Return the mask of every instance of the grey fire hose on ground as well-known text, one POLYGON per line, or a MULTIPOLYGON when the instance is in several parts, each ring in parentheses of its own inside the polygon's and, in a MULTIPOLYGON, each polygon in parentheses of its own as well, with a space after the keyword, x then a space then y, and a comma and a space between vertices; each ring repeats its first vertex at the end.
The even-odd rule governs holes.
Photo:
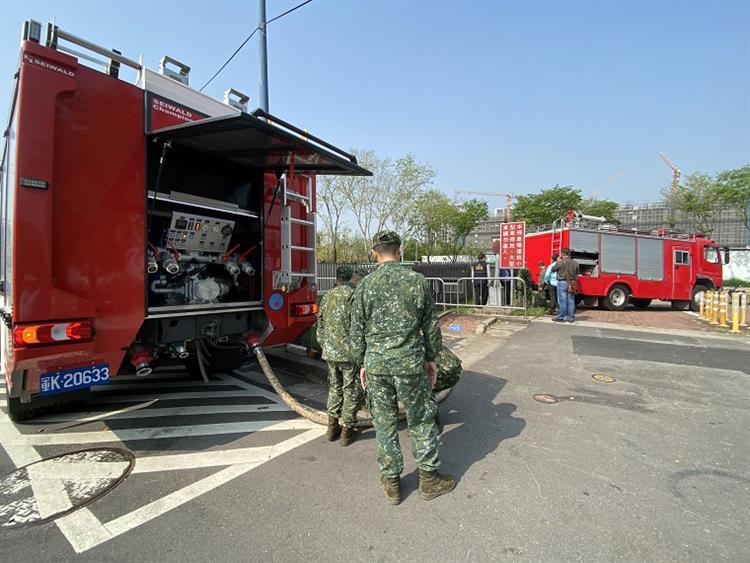
MULTIPOLYGON (((284 388, 271 367, 263 350, 259 345, 256 345, 251 348, 255 355, 264 374, 274 390, 284 402, 288 406, 299 415, 315 423, 323 425, 327 425, 328 419, 327 413, 310 407, 299 402, 284 388)), ((364 416, 361 410, 358 414, 358 427, 372 427, 372 419, 368 412, 364 416)), ((446 399, 450 394, 452 387, 447 388, 439 391, 435 394, 435 401, 439 403, 446 399)), ((402 421, 406 414, 401 412, 399 417, 402 421)))

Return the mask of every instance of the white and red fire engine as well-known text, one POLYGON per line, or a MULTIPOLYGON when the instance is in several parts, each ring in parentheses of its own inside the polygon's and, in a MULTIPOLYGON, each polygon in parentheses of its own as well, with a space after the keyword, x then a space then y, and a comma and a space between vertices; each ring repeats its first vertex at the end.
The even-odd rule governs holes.
POLYGON ((43 42, 40 23, 26 22, 2 158, 2 277, 3 357, 11 417, 21 419, 38 406, 65 399, 115 376, 122 366, 145 376, 160 359, 175 358, 193 365, 196 353, 210 349, 215 360, 227 349, 259 344, 269 346, 292 341, 316 321, 315 178, 317 174, 370 175, 353 156, 312 135, 260 110, 247 113, 247 98, 230 88, 221 103, 189 87, 189 68, 165 56, 157 73, 113 50, 105 49, 50 25, 43 42), (118 78, 123 65, 138 71, 136 85, 118 78), (103 71, 81 63, 105 58, 103 71))
POLYGON ((698 294, 707 289, 716 289, 722 287, 722 262, 728 261, 728 253, 723 254, 717 243, 698 234, 682 234, 661 229, 653 231, 642 231, 607 225, 602 217, 591 217, 572 211, 554 223, 552 229, 525 235, 525 263, 531 272, 534 283, 540 283, 538 270, 533 267, 540 261, 548 265, 553 254, 559 254, 562 248, 570 248, 573 256, 579 263, 581 275, 578 280, 579 298, 589 305, 599 304, 609 310, 620 311, 630 304, 645 309, 654 299, 671 301, 673 309, 682 310, 689 306, 696 307, 698 294))

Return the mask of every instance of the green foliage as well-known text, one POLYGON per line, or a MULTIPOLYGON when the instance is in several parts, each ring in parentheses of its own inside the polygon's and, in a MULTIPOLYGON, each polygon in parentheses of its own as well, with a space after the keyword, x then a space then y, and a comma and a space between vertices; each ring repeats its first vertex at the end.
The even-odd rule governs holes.
POLYGON ((719 188, 716 180, 708 175, 700 173, 695 173, 685 177, 685 182, 677 187, 674 191, 670 188, 665 188, 662 193, 670 207, 685 214, 692 228, 701 232, 710 238, 717 209, 717 204, 720 200, 719 188))
POLYGON ((589 199, 584 200, 580 191, 571 186, 563 186, 559 185, 543 190, 537 194, 519 195, 513 213, 513 220, 526 221, 527 228, 531 229, 542 226, 550 225, 568 211, 575 210, 591 215, 604 216, 610 222, 616 222, 614 214, 619 205, 615 202, 606 200, 589 199))
POLYGON ((723 280, 722 287, 726 288, 731 287, 750 287, 750 280, 745 280, 738 278, 729 278, 723 280))
POLYGON ((750 165, 746 165, 741 168, 725 171, 717 175, 717 191, 721 202, 740 210, 744 217, 746 225, 750 225, 750 165))
POLYGON ((463 251, 467 249, 466 244, 467 236, 476 226, 479 221, 486 218, 488 214, 487 203, 481 200, 473 199, 463 202, 452 201, 447 195, 436 190, 430 190, 422 194, 418 200, 413 214, 411 218, 413 231, 423 236, 424 252, 427 256, 438 254, 447 254, 455 257, 463 251))

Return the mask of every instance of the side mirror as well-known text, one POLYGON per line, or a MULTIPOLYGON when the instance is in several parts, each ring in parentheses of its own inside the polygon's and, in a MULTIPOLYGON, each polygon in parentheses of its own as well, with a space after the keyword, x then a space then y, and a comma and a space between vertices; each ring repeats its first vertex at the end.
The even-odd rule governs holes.
POLYGON ((730 262, 730 250, 728 246, 723 247, 724 254, 723 252, 723 263, 725 264, 729 264, 730 262))

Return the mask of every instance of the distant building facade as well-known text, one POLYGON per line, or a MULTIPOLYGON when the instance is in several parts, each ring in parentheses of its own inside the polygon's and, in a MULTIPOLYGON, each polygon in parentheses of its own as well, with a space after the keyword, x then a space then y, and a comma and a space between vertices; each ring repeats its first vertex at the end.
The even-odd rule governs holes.
POLYGON ((466 243, 472 247, 484 250, 486 252, 491 252, 493 246, 492 242, 494 238, 499 238, 501 225, 504 221, 504 209, 495 209, 493 215, 487 219, 478 222, 476 227, 469 233, 466 243))
MULTIPOLYGON (((688 215, 682 212, 673 212, 665 202, 658 201, 635 204, 621 204, 615 215, 620 222, 622 227, 629 227, 641 230, 651 230, 667 228, 673 228, 687 233, 695 231, 695 224, 688 215), (670 227, 670 218, 673 218, 674 226, 670 227)), ((749 232, 742 213, 735 209, 725 208, 716 210, 713 219, 710 223, 711 231, 711 238, 723 246, 738 248, 744 248, 750 246, 749 232)))

